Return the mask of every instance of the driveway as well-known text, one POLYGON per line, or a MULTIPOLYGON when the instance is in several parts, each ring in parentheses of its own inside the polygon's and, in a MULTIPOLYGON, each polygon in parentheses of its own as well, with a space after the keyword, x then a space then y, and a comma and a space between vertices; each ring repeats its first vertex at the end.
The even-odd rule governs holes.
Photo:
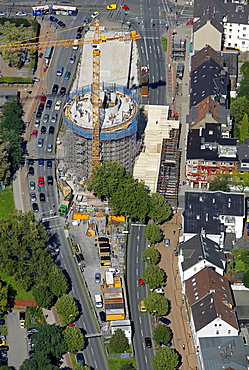
POLYGON ((19 329, 19 312, 22 311, 18 309, 14 309, 11 313, 8 314, 7 319, 7 326, 8 334, 6 342, 9 347, 8 358, 8 362, 9 366, 13 366, 18 369, 24 360, 28 358, 28 350, 26 337, 27 335, 26 329, 19 329))

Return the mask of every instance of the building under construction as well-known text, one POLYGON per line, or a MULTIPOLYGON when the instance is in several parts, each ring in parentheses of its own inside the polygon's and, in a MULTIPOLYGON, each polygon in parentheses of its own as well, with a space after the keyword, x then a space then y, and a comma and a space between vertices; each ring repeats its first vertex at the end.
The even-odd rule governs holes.
MULTIPOLYGON (((138 102, 135 92, 120 86, 113 84, 105 84, 100 91, 100 98, 101 102, 100 109, 100 137, 101 161, 112 160, 118 160, 120 164, 125 166, 128 172, 132 172, 137 151, 137 128, 138 102)), ((73 173, 77 178, 88 177, 91 172, 92 150, 92 114, 91 91, 91 86, 88 85, 70 94, 66 102, 64 121, 67 127, 65 141, 67 144, 65 147, 65 157, 66 165, 73 173)))

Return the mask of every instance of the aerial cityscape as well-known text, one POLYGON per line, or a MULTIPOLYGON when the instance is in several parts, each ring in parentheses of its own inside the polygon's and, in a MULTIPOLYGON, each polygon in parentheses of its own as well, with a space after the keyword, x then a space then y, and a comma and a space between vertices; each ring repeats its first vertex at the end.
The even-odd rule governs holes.
POLYGON ((245 0, 118 0, 114 4, 107 1, 37 1, 0 2, 0 298, 0 366, 4 370, 133 370, 247 370, 249 366, 249 40, 249 3, 245 0))

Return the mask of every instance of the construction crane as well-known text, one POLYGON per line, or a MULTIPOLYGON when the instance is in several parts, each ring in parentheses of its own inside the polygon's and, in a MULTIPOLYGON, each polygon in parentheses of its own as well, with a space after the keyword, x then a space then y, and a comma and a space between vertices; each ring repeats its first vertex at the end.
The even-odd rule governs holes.
MULTIPOLYGON (((92 54, 93 58, 92 69, 92 96, 91 94, 92 105, 92 168, 101 165, 100 131, 100 51, 99 44, 111 41, 126 41, 140 39, 140 35, 135 31, 126 32, 122 35, 111 37, 105 37, 105 35, 100 35, 99 27, 101 22, 96 21, 93 23, 95 26, 94 35, 93 39, 77 39, 78 44, 92 44, 92 54)), ((52 46, 55 47, 66 47, 73 46, 75 42, 75 39, 58 40, 33 42, 34 38, 30 39, 4 45, 0 45, 0 52, 11 52, 27 50, 35 50, 44 49, 52 46)), ((58 32, 59 33, 67 31, 69 29, 58 32)), ((73 29, 79 26, 71 28, 73 29)), ((47 35, 43 37, 50 36, 47 35)))

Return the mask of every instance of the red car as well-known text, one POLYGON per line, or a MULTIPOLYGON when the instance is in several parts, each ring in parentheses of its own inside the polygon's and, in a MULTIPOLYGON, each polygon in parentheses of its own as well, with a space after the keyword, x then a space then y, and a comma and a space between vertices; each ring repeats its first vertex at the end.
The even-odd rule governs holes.
POLYGON ((189 20, 187 23, 187 25, 194 25, 194 21, 193 20, 189 20))
POLYGON ((71 323, 67 325, 69 326, 67 327, 74 327, 76 325, 72 323, 71 323))
POLYGON ((44 185, 44 177, 40 176, 39 178, 38 176, 38 185, 39 187, 43 187, 44 185))
POLYGON ((139 286, 145 286, 145 281, 143 279, 139 279, 139 286))
POLYGON ((37 130, 33 130, 31 136, 36 137, 37 137, 38 133, 38 131, 37 130))
POLYGON ((123 10, 128 11, 130 9, 129 6, 125 5, 123 5, 121 6, 123 10))
POLYGON ((42 96, 40 100, 40 103, 45 103, 47 98, 45 97, 47 96, 42 96))

